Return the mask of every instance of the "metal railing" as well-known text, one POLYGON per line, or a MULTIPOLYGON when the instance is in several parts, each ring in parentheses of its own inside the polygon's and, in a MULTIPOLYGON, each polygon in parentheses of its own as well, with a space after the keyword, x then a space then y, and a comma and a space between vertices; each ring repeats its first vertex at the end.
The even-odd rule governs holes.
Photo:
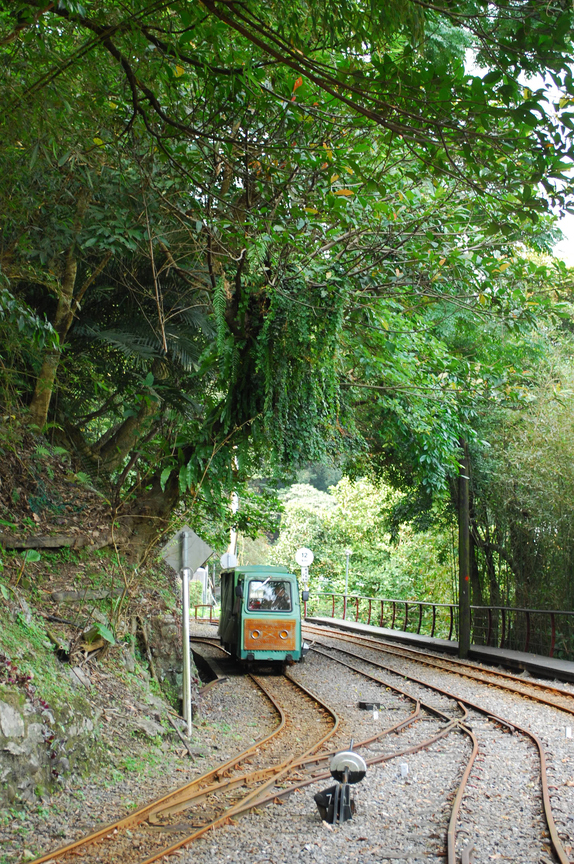
POLYGON ((195 611, 195 620, 205 620, 205 621, 209 620, 210 623, 218 623, 218 618, 213 618, 214 608, 213 604, 196 604, 192 607, 195 611), (205 618, 203 611, 205 609, 209 609, 209 619, 205 618), (202 610, 201 614, 198 619, 198 611, 200 609, 202 610))
POLYGON ((518 607, 479 607, 471 606, 472 640, 474 644, 498 647, 534 653, 550 657, 559 657, 563 659, 574 659, 574 612, 559 610, 543 610, 518 607))
MULTIPOLYGON (((535 653, 550 657, 556 656, 565 659, 574 659, 574 612, 558 610, 541 610, 513 607, 487 607, 471 606, 471 644, 535 653)), ((313 594, 305 606, 305 615, 318 615, 363 623, 452 641, 458 638, 458 604, 433 603, 426 601, 380 598, 332 593, 313 594)))

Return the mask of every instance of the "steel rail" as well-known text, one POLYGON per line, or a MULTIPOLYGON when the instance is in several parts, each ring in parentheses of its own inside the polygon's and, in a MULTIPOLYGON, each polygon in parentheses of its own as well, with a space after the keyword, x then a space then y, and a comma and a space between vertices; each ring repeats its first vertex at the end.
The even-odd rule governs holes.
MULTIPOLYGON (((378 682, 398 693, 405 696, 415 703, 415 711, 405 719, 398 722, 392 726, 385 729, 375 735, 356 743, 355 748, 365 747, 369 744, 379 740, 393 732, 398 732, 404 727, 415 721, 420 715, 420 702, 404 691, 400 688, 389 685, 384 682, 378 682)), ((295 761, 291 766, 291 770, 294 770, 301 766, 305 767, 311 763, 316 765, 328 760, 331 757, 336 754, 340 750, 332 750, 310 760, 307 756, 295 761)), ((173 813, 180 812, 190 806, 186 802, 169 808, 166 812, 173 813)), ((368 676, 368 673, 360 672, 365 677, 370 677, 377 682, 377 679, 373 676, 368 676)), ((197 803, 199 796, 202 796, 203 792, 198 792, 194 802, 197 803)), ((302 783, 305 785, 310 782, 314 782, 313 778, 306 780, 302 783)), ((250 775, 244 775, 244 778, 234 778, 233 782, 246 778, 250 775)), ((299 787, 297 783, 292 787, 292 791, 299 787)), ((209 789, 216 789, 218 785, 215 785, 209 789)), ((330 776, 328 773, 319 777, 330 776)), ((265 800, 272 800, 274 795, 265 800)), ((259 801, 252 806, 259 806, 259 801)), ((402 755, 402 750, 401 752, 396 755, 402 755)), ((240 785, 238 781, 236 785, 240 785)), ((276 792, 275 797, 278 797, 276 792)))
MULTIPOLYGON (((365 759, 367 764, 371 766, 420 751, 432 745, 458 727, 469 716, 465 706, 460 705, 463 715, 462 720, 450 718, 434 706, 423 706, 430 712, 448 721, 446 726, 441 729, 437 734, 415 745, 391 753, 365 759)), ((371 737, 355 743, 355 749, 359 749, 409 725, 420 716, 420 701, 402 689, 379 679, 340 660, 319 649, 317 652, 353 670, 362 676, 374 681, 406 697, 415 703, 415 710, 411 715, 371 737)), ((248 804, 242 807, 235 815, 241 815, 254 809, 271 803, 278 798, 286 797, 299 789, 331 777, 330 771, 326 771, 303 779, 282 790, 276 791, 262 798, 260 794, 248 804)), ((310 760, 305 757, 294 762, 291 766, 290 773, 300 767, 307 768, 308 764, 318 765, 329 760, 339 750, 332 750, 310 760)), ((185 809, 185 804, 178 811, 185 809)))
MULTIPOLYGON (((429 743, 424 742, 420 745, 410 748, 410 752, 416 752, 425 748, 454 729, 458 729, 471 739, 473 747, 456 794, 451 811, 451 815, 447 832, 447 856, 448 864, 456 864, 456 825, 462 800, 468 779, 478 751, 478 743, 475 735, 464 723, 468 715, 467 707, 455 697, 451 696, 457 703, 463 712, 463 721, 452 719, 435 707, 421 701, 420 704, 428 711, 450 720, 447 726, 429 743)), ((390 686, 413 699, 412 695, 406 693, 402 688, 398 688, 352 665, 341 660, 314 646, 313 650, 358 673, 385 686, 390 686)), ((372 760, 368 760, 367 764, 376 764, 384 760, 376 757, 372 760)), ((359 657, 351 652, 343 651, 352 656, 359 657)), ((344 650, 337 648, 333 650, 344 650)))
MULTIPOLYGON (((304 786, 330 776, 328 772, 312 776, 281 791, 276 791, 264 798, 261 793, 283 775, 311 762, 316 765, 328 760, 337 750, 330 751, 310 761, 308 755, 319 747, 334 734, 338 725, 338 720, 333 712, 298 682, 290 679, 292 683, 325 708, 336 719, 333 729, 300 758, 287 760, 282 766, 262 770, 236 778, 229 778, 193 792, 193 788, 215 776, 220 776, 261 745, 276 735, 285 725, 285 717, 280 707, 261 682, 254 679, 255 683, 262 689, 280 714, 281 723, 274 731, 228 762, 215 768, 183 787, 142 808, 132 814, 42 858, 36 860, 38 864, 42 861, 53 860, 116 830, 122 827, 129 827, 136 822, 141 824, 145 819, 146 810, 150 824, 159 824, 154 817, 158 814, 165 815, 185 810, 216 791, 229 790, 249 780, 253 781, 271 775, 268 781, 218 818, 182 840, 146 859, 146 864, 184 845, 222 822, 226 822, 233 815, 239 815, 271 802, 278 797, 283 797, 304 786), (174 796, 179 803, 175 803, 174 796)), ((412 723, 420 714, 420 703, 406 692, 385 682, 379 682, 416 702, 416 709, 410 716, 364 741, 358 742, 356 746, 364 746, 412 723)), ((444 729, 427 741, 413 747, 367 760, 367 764, 374 764, 414 752, 431 744, 448 733, 455 722, 451 720, 444 729)), ((211 640, 200 640, 212 645, 211 640)))
MULTIPOLYGON (((90 834, 35 860, 30 864, 41 864, 48 861, 54 861, 68 854, 78 855, 77 850, 111 834, 140 824, 152 817, 151 822, 157 824, 156 815, 170 810, 171 806, 187 803, 186 798, 196 798, 189 802, 189 806, 206 796, 224 788, 229 791, 236 777, 210 788, 193 791, 199 784, 232 768, 285 728, 287 721, 284 711, 265 686, 253 676, 250 675, 258 687, 264 692, 280 715, 281 722, 273 732, 258 741, 237 756, 182 787, 139 809, 133 813, 90 834)), ((227 821, 240 809, 249 809, 249 802, 291 769, 296 757, 291 757, 279 765, 241 777, 242 782, 253 777, 266 779, 263 785, 252 791, 233 807, 227 808, 223 814, 193 833, 146 859, 146 864, 172 852, 209 830, 227 821)), ((303 757, 310 754, 323 745, 338 730, 339 720, 335 712, 320 699, 297 682, 289 678, 290 682, 331 716, 334 722, 332 728, 309 748, 304 752, 303 757)))
MULTIPOLYGON (((276 790, 262 798, 256 798, 243 808, 238 811, 235 817, 272 803, 277 799, 285 797, 306 786, 331 778, 330 770, 318 774, 314 774, 293 784, 283 790, 276 790)), ((460 724, 460 720, 452 720, 435 735, 416 745, 386 754, 365 759, 366 764, 370 766, 393 760, 402 756, 413 754, 432 745, 444 737, 460 724)), ((357 742, 354 746, 358 748, 379 738, 386 734, 412 722, 413 715, 404 721, 363 742, 357 742)), ((317 764, 328 760, 331 756, 340 751, 334 750, 312 761, 317 764)), ((305 760, 304 764, 308 764, 310 760, 305 760)), ((296 763, 291 767, 296 768, 296 763)))
POLYGON ((411 655, 420 663, 431 667, 448 671, 501 688, 565 712, 574 715, 574 694, 562 688, 537 682, 526 681, 518 676, 496 670, 485 669, 477 664, 468 661, 451 658, 443 660, 440 658, 432 659, 423 651, 409 647, 392 645, 366 636, 359 635, 345 636, 338 630, 317 625, 305 624, 305 628, 316 634, 329 635, 355 644, 359 643, 384 653, 400 656, 411 655), (557 694, 561 697, 565 697, 572 702, 572 706, 564 705, 551 699, 525 692, 519 688, 529 688, 557 694), (487 681, 481 676, 490 676, 503 679, 510 682, 516 682, 517 687, 487 681), (472 670, 463 672, 458 671, 458 669, 472 670))
MULTIPOLYGON (((463 722, 468 717, 468 712, 464 704, 459 701, 455 696, 450 696, 459 706, 463 712, 463 721, 451 718, 435 707, 421 701, 421 705, 428 711, 438 715, 450 721, 441 733, 433 739, 431 743, 447 734, 454 729, 458 729, 471 738, 473 746, 472 751, 466 766, 453 803, 447 834, 447 856, 448 864, 456 864, 456 824, 462 800, 468 779, 478 751, 478 743, 474 734, 463 722)), ((314 646, 313 650, 358 673, 385 686, 390 686, 405 693, 401 688, 397 688, 378 678, 345 662, 314 646)), ((336 647, 334 650, 340 651, 351 656, 361 659, 358 655, 336 647)), ((410 752, 416 752, 429 745, 422 745, 412 748, 410 752)), ((384 761, 376 758, 367 764, 374 764, 378 761, 384 761)))
MULTIPOLYGON (((460 720, 452 720, 435 735, 415 745, 391 753, 365 759, 368 767, 390 761, 397 758, 415 753, 427 748, 443 738, 460 725, 460 720)), ((250 809, 263 806, 273 802, 277 798, 286 797, 299 789, 326 779, 333 778, 329 770, 319 774, 315 774, 284 789, 276 792, 262 799, 258 799, 253 802, 250 809)), ((355 743, 355 748, 361 745, 355 743)))
MULTIPOLYGON (((355 749, 366 747, 370 744, 380 740, 392 733, 396 733, 402 730, 402 728, 411 724, 420 717, 420 702, 416 699, 416 704, 415 711, 403 720, 398 722, 392 726, 386 728, 375 735, 354 744, 355 749)), ((305 767, 310 764, 318 764, 330 758, 340 752, 340 748, 334 750, 328 751, 312 759, 304 758, 296 761, 292 766, 294 769, 300 766, 305 767)))
POLYGON ((205 783, 231 769, 248 757, 257 749, 279 734, 285 728, 286 719, 281 708, 263 689, 258 682, 254 681, 257 687, 264 692, 279 715, 280 722, 273 731, 230 759, 174 791, 167 793, 159 798, 142 806, 126 816, 104 826, 84 837, 33 860, 30 864, 42 864, 75 851, 80 845, 87 845, 107 835, 112 831, 128 829, 146 820, 148 815, 157 812, 161 806, 168 806, 176 800, 181 800, 181 796, 188 794, 201 783, 205 783))
POLYGON ((259 797, 263 791, 282 777, 289 773, 294 762, 314 752, 335 734, 339 725, 339 719, 335 712, 313 693, 289 676, 285 675, 288 680, 331 715, 334 720, 333 728, 324 735, 302 754, 289 760, 269 779, 261 786, 249 793, 242 801, 227 809, 224 813, 184 838, 145 859, 141 864, 151 864, 164 856, 170 855, 176 852, 184 846, 194 841, 210 830, 228 822, 232 817, 256 806, 253 801, 259 797))
MULTIPOLYGON (((371 737, 354 743, 354 749, 363 748, 393 733, 397 733, 420 717, 420 702, 416 701, 416 708, 408 717, 385 729, 371 737)), ((167 815, 183 811, 213 792, 225 787, 226 780, 220 784, 214 784, 206 789, 199 791, 193 798, 172 806, 161 812, 167 815)), ((306 770, 309 765, 318 765, 329 760, 334 755, 340 752, 340 748, 328 751, 310 759, 306 757, 296 760, 291 766, 290 773, 301 767, 306 770)), ((228 782, 236 786, 253 777, 249 774, 238 778, 233 778, 228 782)), ((320 779, 331 775, 328 773, 320 775, 320 779)), ((315 781, 311 779, 310 781, 305 780, 303 785, 315 781)), ((396 756, 403 755, 403 751, 399 751, 396 756)), ((231 784, 227 789, 234 788, 231 784)), ((259 806, 258 802, 252 806, 259 806)), ((273 794, 268 800, 272 800, 273 794)), ((294 785, 293 790, 298 787, 294 785)), ((153 817, 149 817, 151 822, 153 817)))
MULTIPOLYGON (((294 757, 290 757, 279 765, 269 767, 235 777, 227 778, 200 790, 194 794, 173 802, 167 806, 161 805, 149 815, 152 820, 158 814, 165 816, 185 810, 212 794, 225 790, 229 791, 242 785, 248 781, 252 784, 268 778, 275 779, 283 768, 292 766, 294 757)), ((269 698, 273 698, 262 683, 257 682, 269 698)), ((338 718, 333 714, 336 723, 332 735, 338 726, 338 718)), ((321 746, 323 740, 316 745, 321 746)))
MULTIPOLYGON (((449 851, 449 864, 455 863, 455 831, 458 814, 467 781, 477 753, 478 745, 474 733, 462 724, 468 715, 466 707, 456 700, 463 713, 462 721, 453 719, 435 707, 421 702, 406 691, 335 657, 313 645, 312 650, 342 665, 356 673, 398 693, 416 703, 416 711, 412 717, 398 723, 394 727, 355 745, 356 748, 364 747, 368 743, 378 739, 411 723, 419 713, 421 703, 428 712, 447 720, 447 725, 436 735, 418 744, 397 752, 367 759, 366 764, 370 766, 384 762, 425 749, 448 734, 454 729, 459 729, 471 738, 473 748, 455 798, 447 835, 447 847, 449 851)), ((264 806, 279 797, 284 797, 303 787, 330 777, 330 772, 324 772, 291 785, 287 789, 263 798, 257 797, 250 806, 240 811, 242 813, 259 806, 264 806)), ((317 764, 327 760, 336 750, 313 761, 317 764)), ((291 768, 296 767, 296 762, 291 768)))
MULTIPOLYGON (((368 659, 342 648, 335 647, 331 649, 354 657, 366 663, 386 670, 401 677, 446 696, 457 700, 460 704, 468 707, 508 728, 513 728, 532 740, 536 746, 539 755, 543 808, 550 836, 553 849, 561 864, 571 864, 557 831, 552 812, 547 777, 545 752, 542 744, 536 734, 513 722, 499 716, 466 698, 452 693, 415 677, 396 670, 375 661, 368 659)), ((456 859, 449 859, 449 864, 456 864, 456 859)))
POLYGON ((462 777, 453 802, 447 833, 447 859, 450 864, 456 864, 456 826, 462 801, 474 762, 478 753, 478 741, 473 731, 468 727, 461 727, 471 739, 473 746, 472 752, 462 777))
MULTIPOLYGON (((249 778, 256 782, 267 777, 275 771, 272 767, 254 772, 249 772, 236 778, 226 778, 210 786, 200 789, 194 793, 190 788, 194 783, 175 791, 168 801, 160 800, 149 812, 149 817, 153 818, 159 813, 169 812, 171 808, 178 805, 182 802, 199 803, 200 800, 217 791, 230 790, 235 787, 241 785, 249 778)), ((285 729, 287 724, 287 719, 283 710, 266 688, 250 674, 249 676, 270 701, 279 714, 281 721, 278 727, 270 735, 256 742, 245 753, 250 756, 255 750, 285 729)), ((220 778, 230 770, 234 769, 245 758, 242 753, 242 758, 233 760, 231 764, 227 762, 214 776, 220 778)))
MULTIPOLYGON (((273 772, 273 775, 264 786, 257 789, 233 807, 229 809, 217 819, 206 825, 197 831, 167 849, 164 849, 146 860, 142 864, 148 864, 167 854, 175 851, 212 828, 229 820, 231 816, 237 816, 254 809, 254 808, 264 806, 269 803, 278 798, 285 797, 298 789, 331 776, 328 772, 318 775, 314 775, 284 789, 279 791, 276 791, 266 797, 261 797, 261 793, 270 785, 276 783, 280 776, 271 769, 263 769, 250 775, 245 775, 241 778, 229 778, 221 783, 229 788, 228 784, 233 783, 239 786, 239 779, 243 781, 248 778, 261 777, 267 772, 273 772)), ((420 744, 404 750, 382 756, 375 757, 367 760, 367 764, 372 765, 414 752, 428 746, 443 737, 455 728, 459 728, 467 734, 472 735, 472 731, 464 727, 463 721, 450 719, 446 727, 439 732, 436 736, 420 744)), ((151 803, 156 805, 168 798, 171 798, 171 794, 181 794, 183 790, 195 786, 210 777, 217 776, 219 772, 223 772, 237 765, 239 760, 244 758, 263 743, 276 735, 279 730, 279 728, 272 733, 259 741, 233 759, 214 769, 189 784, 157 801, 151 803)), ((546 776, 546 769, 542 745, 534 735, 512 723, 489 713, 488 711, 487 716, 499 723, 523 732, 534 740, 538 748, 544 775, 543 784, 543 789, 546 776)), ((309 762, 316 764, 326 760, 337 751, 331 751, 311 760, 306 757, 294 760, 287 760, 287 764, 281 774, 289 773, 300 766, 309 764, 309 762)), ((357 744, 356 746, 363 746, 388 734, 392 731, 396 731, 412 722, 418 714, 418 709, 409 717, 389 729, 384 730, 371 738, 357 744)), ((371 678, 384 686, 396 690, 414 701, 418 701, 405 691, 379 679, 370 676, 362 670, 359 670, 347 664, 342 665, 347 665, 355 671, 361 674, 371 678)), ((180 801, 181 809, 185 809, 193 803, 198 803, 198 798, 204 797, 211 793, 206 790, 200 790, 192 796, 196 800, 188 803, 180 801)), ((403 674, 381 664, 375 663, 352 653, 344 651, 362 661, 386 669, 395 675, 405 676, 403 674)), ((58 850, 43 858, 37 859, 31 864, 40 864, 41 861, 54 860, 57 855, 60 855, 71 847, 64 847, 63 849, 58 850)), ((412 680, 421 685, 442 693, 451 699, 455 697, 447 691, 442 690, 426 683, 413 678, 409 676, 412 680)), ((482 713, 487 713, 479 706, 475 706, 467 700, 457 700, 462 710, 466 710, 464 702, 482 713)), ((177 812, 176 808, 166 807, 168 808, 156 807, 154 812, 177 812)), ((203 641, 216 647, 220 650, 225 650, 214 644, 216 640, 204 639, 197 639, 193 641, 203 641)), ((108 833, 115 828, 113 824, 98 832, 100 837, 102 833, 108 833)), ((427 707, 435 713, 446 717, 448 716, 431 706, 426 706, 423 702, 423 707, 427 707)), ((375 642, 373 645, 371 640, 365 639, 370 647, 380 648, 380 643, 375 642)), ((326 737, 325 735, 323 740, 327 740, 336 732, 336 725, 326 737)), ((308 691, 306 691, 310 697, 320 704, 322 704, 320 700, 313 694, 308 691)), ((312 752, 322 745, 323 741, 319 741, 308 752, 312 752)), ((546 799, 545 803, 550 809, 550 803, 548 794, 547 783, 546 784, 546 799)), ((335 658, 325 652, 319 650, 318 653, 324 654, 337 662, 343 662, 335 658)), ((306 690, 300 684, 288 676, 292 682, 301 689, 306 690)), ((340 632, 335 633, 336 638, 346 641, 340 632)), ((456 818, 451 814, 451 824, 456 827, 456 818)), ((460 786, 457 795, 462 801, 462 793, 460 786)), ((141 808, 132 815, 128 819, 147 808, 141 808)), ((337 716, 326 706, 324 705, 332 716, 337 716)), ((469 775, 471 766, 467 767, 465 774, 469 775)), ((213 790, 222 787, 218 784, 215 784, 213 790)), ((90 838, 83 838, 81 842, 86 842, 90 838)), ((325 634, 325 628, 321 628, 320 632, 325 634)), ((549 823, 550 834, 552 838, 552 830, 549 823)), ((549 702, 559 709, 561 707, 549 702)), ((338 652, 344 649, 336 648, 338 652)), ((259 682, 256 681, 257 685, 261 686, 259 682)), ((464 851, 469 851, 467 846, 464 851)), ((427 665, 434 665, 431 662, 427 665)), ((273 698, 267 694, 268 698, 273 698)), ((390 653, 399 653, 397 652, 387 652, 390 653)), ((454 847, 454 838, 452 846, 454 847)), ((71 844, 72 847, 77 844, 71 844)), ((563 860, 567 862, 568 858, 563 860)))
POLYGON ((492 719, 512 729, 519 731, 531 738, 534 742, 538 750, 541 764, 541 784, 545 814, 554 851, 562 864, 570 864, 570 861, 562 844, 552 816, 546 765, 546 758, 544 748, 541 741, 535 733, 520 726, 511 721, 501 718, 496 715, 490 715, 492 719))

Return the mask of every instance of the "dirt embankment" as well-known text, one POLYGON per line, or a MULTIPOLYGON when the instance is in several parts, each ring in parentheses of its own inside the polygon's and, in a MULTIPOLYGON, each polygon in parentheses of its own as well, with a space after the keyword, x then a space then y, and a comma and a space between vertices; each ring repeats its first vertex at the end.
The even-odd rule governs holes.
POLYGON ((181 681, 181 615, 177 577, 165 566, 149 566, 145 571, 124 560, 115 544, 109 503, 62 451, 20 428, 10 427, 5 418, 0 424, 0 806, 33 807, 83 774, 107 774, 128 754, 133 761, 152 759, 155 752, 190 757, 176 731, 181 681))
POLYGON ((34 436, 21 427, 11 427, 4 422, 0 426, 0 543, 6 549, 98 549, 114 542, 111 508, 105 494, 95 488, 63 449, 51 446, 43 437, 34 436))

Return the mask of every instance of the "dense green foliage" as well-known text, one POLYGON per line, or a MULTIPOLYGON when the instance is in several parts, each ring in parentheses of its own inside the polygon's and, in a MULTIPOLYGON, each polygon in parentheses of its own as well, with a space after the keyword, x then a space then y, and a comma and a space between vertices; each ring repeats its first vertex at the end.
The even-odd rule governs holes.
POLYGON ((353 482, 344 478, 328 493, 320 492, 305 484, 296 484, 281 496, 285 508, 282 515, 280 537, 268 552, 270 563, 290 562, 293 567, 295 551, 303 545, 313 549, 315 559, 310 571, 310 586, 313 592, 327 592, 344 593, 345 581, 346 549, 350 550, 348 587, 349 593, 363 596, 431 600, 437 602, 454 600, 456 596, 454 589, 455 553, 451 532, 444 525, 425 532, 414 532, 410 526, 404 526, 393 541, 389 531, 389 520, 392 507, 403 497, 382 484, 363 479, 353 482))
POLYGON ((518 410, 485 412, 480 419, 481 440, 472 447, 472 487, 471 510, 474 554, 473 593, 475 603, 509 604, 568 609, 574 608, 572 580, 572 539, 574 530, 572 500, 572 429, 573 408, 571 336, 564 332, 551 331, 541 335, 537 345, 514 356, 528 377, 534 370, 538 380, 529 382, 527 402, 518 410))
MULTIPOLYGON (((184 503, 193 520, 220 539, 231 522, 230 495, 256 473, 268 475, 312 461, 330 461, 356 476, 381 476, 408 493, 396 501, 388 524, 418 519, 415 528, 429 527, 457 471, 461 438, 478 452, 487 412, 515 410, 532 384, 511 356, 537 326, 557 312, 567 273, 547 256, 555 234, 550 209, 569 206, 572 126, 572 9, 561 3, 462 2, 431 6, 420 1, 360 4, 348 0, 283 3, 96 2, 20 0, 0 5, 0 101, 3 144, 0 178, 0 331, 5 378, 4 402, 75 454, 85 472, 107 495, 121 540, 143 553, 184 503)), ((239 529, 272 528, 269 503, 243 493, 239 529)))

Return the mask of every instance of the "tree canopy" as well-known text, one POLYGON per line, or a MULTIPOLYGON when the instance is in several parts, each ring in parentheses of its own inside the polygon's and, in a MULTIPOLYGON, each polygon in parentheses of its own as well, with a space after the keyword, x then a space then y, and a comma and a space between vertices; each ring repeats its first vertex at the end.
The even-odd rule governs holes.
MULTIPOLYGON (((140 552, 153 541, 183 497, 204 516, 223 519, 232 490, 252 475, 328 458, 360 474, 376 468, 425 496, 445 488, 456 469, 460 437, 472 437, 479 405, 517 393, 508 356, 487 354, 500 329, 517 335, 545 315, 565 285, 565 269, 540 256, 552 247, 553 209, 569 207, 573 124, 572 9, 565 3, 518 2, 404 3, 309 2, 283 3, 93 2, 21 0, 0 5, 0 41, 2 153, 0 258, 5 334, 30 334, 24 344, 12 337, 3 356, 9 400, 17 400, 33 428, 57 427, 58 440, 76 453, 90 477, 108 489, 114 515, 140 552)), ((259 517, 245 509, 245 527, 251 531, 259 517)))

